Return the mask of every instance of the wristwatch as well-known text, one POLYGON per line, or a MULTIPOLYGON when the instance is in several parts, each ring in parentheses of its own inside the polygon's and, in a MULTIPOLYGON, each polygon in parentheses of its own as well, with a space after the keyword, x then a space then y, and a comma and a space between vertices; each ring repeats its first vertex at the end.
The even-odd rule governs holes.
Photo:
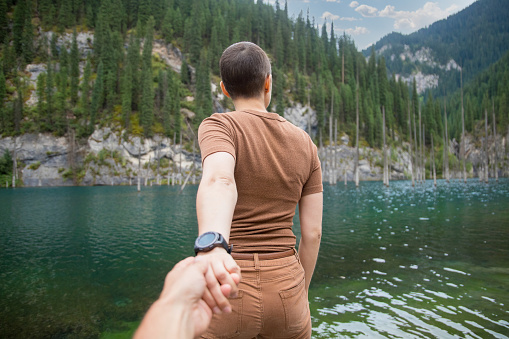
POLYGON ((206 252, 210 251, 216 247, 222 246, 230 255, 233 246, 228 247, 227 242, 221 234, 217 232, 206 232, 197 237, 196 241, 194 246, 195 254, 198 254, 198 252, 206 252))

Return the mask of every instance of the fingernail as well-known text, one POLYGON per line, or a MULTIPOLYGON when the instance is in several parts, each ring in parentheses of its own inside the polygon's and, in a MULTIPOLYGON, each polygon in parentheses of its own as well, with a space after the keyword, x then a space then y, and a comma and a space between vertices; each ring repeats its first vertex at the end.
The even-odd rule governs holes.
POLYGON ((224 313, 231 313, 232 311, 231 307, 225 307, 223 310, 224 313))
POLYGON ((237 298, 238 297, 238 293, 233 293, 235 294, 231 294, 230 297, 231 298, 237 298))
POLYGON ((213 308, 213 312, 216 314, 221 314, 221 310, 216 306, 213 308))

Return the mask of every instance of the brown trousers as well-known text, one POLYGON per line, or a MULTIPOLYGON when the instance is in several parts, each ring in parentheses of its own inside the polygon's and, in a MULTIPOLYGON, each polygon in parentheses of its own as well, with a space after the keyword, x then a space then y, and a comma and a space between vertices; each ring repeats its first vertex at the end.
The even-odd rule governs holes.
POLYGON ((208 332, 202 338, 212 339, 217 338, 291 338, 306 339, 311 338, 311 320, 307 292, 305 288, 305 278, 304 271, 296 252, 295 254, 284 258, 268 260, 259 260, 257 253, 252 260, 236 259, 237 264, 241 267, 242 280, 240 284, 238 297, 230 299, 232 306, 232 313, 213 316, 208 332))

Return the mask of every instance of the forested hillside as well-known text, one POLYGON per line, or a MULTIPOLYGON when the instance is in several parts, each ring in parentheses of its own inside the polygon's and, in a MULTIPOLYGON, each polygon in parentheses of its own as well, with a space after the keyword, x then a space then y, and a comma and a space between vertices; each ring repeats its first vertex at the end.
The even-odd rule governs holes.
MULTIPOLYGON (((500 60, 478 75, 464 87, 464 96, 465 126, 466 130, 472 133, 476 133, 476 124, 485 120, 485 111, 488 111, 488 121, 490 125, 493 123, 493 114, 495 114, 496 123, 499 133, 504 134, 509 133, 508 127, 509 125, 509 51, 500 60)), ((452 112, 450 120, 450 127, 451 135, 455 137, 459 140, 461 135, 461 93, 458 89, 448 100, 448 112, 452 112)))
MULTIPOLYGON (((426 142, 441 146, 444 134, 443 103, 433 99, 433 93, 426 95, 424 101, 419 98, 415 83, 409 88, 401 79, 387 74, 386 59, 373 53, 367 60, 357 49, 351 38, 345 35, 339 36, 314 23, 314 19, 302 12, 297 18, 288 18, 287 4, 276 1, 275 6, 249 0, 89 0, 0 0, 0 23, 2 35, 0 78, 0 132, 3 137, 32 132, 48 132, 57 135, 75 135, 79 138, 88 137, 95 129, 106 126, 122 132, 124 137, 163 134, 177 141, 190 142, 199 123, 215 111, 224 108, 233 109, 232 104, 211 91, 212 85, 219 82, 218 60, 224 48, 236 41, 251 40, 266 50, 272 60, 274 80, 272 110, 284 116, 285 108, 298 104, 309 105, 316 111, 317 122, 310 131, 317 143, 328 144, 331 131, 329 122, 341 132, 346 132, 354 141, 357 100, 360 119, 360 138, 364 146, 381 147, 383 134, 382 107, 385 108, 389 140, 409 140, 409 117, 417 117, 421 103, 422 122, 426 127, 426 142), (183 56, 181 71, 177 73, 152 51, 155 42, 180 49, 183 56), (30 81, 27 65, 45 68, 36 81, 30 81), (86 49, 78 49, 77 38, 79 34, 87 36, 86 49)), ((485 106, 493 100, 500 132, 507 130, 507 80, 501 75, 494 80, 489 71, 481 81, 490 84, 483 93, 473 90, 466 95, 466 114, 475 120, 485 106)), ((452 136, 458 138, 458 95, 455 94, 448 110, 452 136)), ((472 5, 484 14, 481 4, 500 7, 500 0, 481 0, 472 5)), ((438 32, 442 26, 455 33, 448 19, 429 28, 438 32)), ((497 31, 493 27, 491 39, 502 39, 505 27, 497 31)), ((449 20, 464 22, 465 18, 454 16, 449 20)), ((488 52, 477 47, 473 54, 488 52)), ((448 41, 454 36, 449 34, 440 39, 448 41)), ((419 31, 412 38, 423 35, 425 31, 419 31)), ((499 47, 500 52, 507 43, 507 39, 499 47)), ((466 131, 473 131, 471 122, 466 131)), ((459 72, 454 72, 458 84, 459 72)), ((464 36, 460 29, 456 34, 464 36)))
MULTIPOLYGON (((386 57, 389 73, 400 74, 407 77, 420 71, 425 74, 438 74, 438 87, 432 88, 433 96, 441 95, 445 92, 451 93, 460 87, 458 66, 463 68, 463 79, 465 84, 492 64, 500 59, 509 49, 509 7, 506 0, 478 0, 465 9, 416 32, 408 35, 403 35, 399 33, 391 33, 377 42, 374 46, 375 50, 386 57)), ((370 48, 364 51, 364 56, 369 56, 370 48)))
MULTIPOLYGON (((348 36, 338 36, 316 26, 313 19, 302 13, 295 19, 289 19, 286 5, 276 2, 275 6, 249 0, 106 0, 102 1, 24 0, 0 0, 0 24, 3 28, 2 63, 0 132, 3 136, 29 132, 51 132, 61 136, 71 130, 83 137, 90 135, 96 126, 110 125, 125 129, 126 133, 149 136, 160 132, 172 137, 189 127, 196 128, 201 120, 214 112, 210 81, 218 83, 218 61, 223 49, 233 42, 247 40, 255 42, 267 51, 272 60, 274 84, 272 110, 284 115, 284 108, 297 102, 310 105, 317 111, 318 123, 314 128, 316 140, 328 141, 329 114, 339 121, 337 128, 353 136, 356 111, 356 84, 359 79, 359 108, 361 119, 361 135, 371 146, 380 146, 382 136, 381 107, 386 106, 389 130, 406 134, 407 105, 411 97, 405 84, 387 76, 383 58, 367 62, 348 36), (154 39, 169 43, 183 50, 185 59, 179 75, 150 53, 154 39), (89 42, 91 53, 87 56, 78 54, 75 36, 81 32, 93 32, 93 38, 89 42), (38 77, 36 87, 29 84, 26 64, 43 64, 47 70, 38 77), (62 45, 60 36, 74 32, 74 40, 68 46, 62 45), (34 106, 27 105, 27 99, 35 91, 37 102, 34 106), (191 110, 196 115, 181 115, 181 107, 191 110), (194 100, 183 99, 192 96, 194 100)), ((416 111, 417 98, 412 99, 416 111)))

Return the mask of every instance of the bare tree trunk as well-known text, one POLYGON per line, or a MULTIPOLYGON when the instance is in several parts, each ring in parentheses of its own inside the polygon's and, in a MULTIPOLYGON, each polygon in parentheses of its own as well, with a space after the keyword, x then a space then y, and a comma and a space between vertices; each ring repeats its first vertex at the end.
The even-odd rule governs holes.
POLYGON ((356 148, 355 167, 354 174, 356 187, 360 186, 359 185, 359 92, 359 85, 358 74, 357 74, 356 95, 356 148))
POLYGON ((418 110, 418 114, 419 122, 418 120, 419 136, 419 162, 418 160, 419 168, 419 181, 422 185, 423 181, 423 175, 422 171, 423 167, 422 165, 423 161, 422 146, 422 132, 421 113, 421 107, 419 102, 418 110))
POLYGON ((494 174, 496 182, 498 183, 498 173, 497 145, 496 123, 496 119, 494 109, 494 101, 493 104, 492 112, 493 116, 493 123, 492 121, 493 126, 493 130, 494 150, 494 174))
POLYGON ((431 135, 431 147, 432 157, 433 173, 433 177, 434 185, 436 188, 437 184, 436 176, 435 159, 435 153, 434 146, 433 135, 431 135))
POLYGON ((141 159, 140 161, 141 151, 139 147, 138 150, 138 170, 137 187, 137 191, 140 192, 141 188, 141 177, 140 179, 141 171, 141 159))
POLYGON ((465 138, 465 132, 464 111, 463 98, 462 77, 462 68, 460 69, 461 85, 461 102, 462 122, 462 134, 460 150, 463 168, 463 179, 466 184, 466 172, 465 155, 466 151, 465 138))
POLYGON ((418 150, 417 145, 418 143, 417 138, 418 140, 417 134, 417 130, 415 116, 415 111, 413 115, 414 135, 414 160, 416 176, 416 182, 419 183, 419 166, 420 168, 418 157, 418 150))
POLYGON ((426 140, 426 127, 423 123, 422 128, 422 133, 421 152, 421 159, 422 177, 422 181, 423 183, 426 182, 426 144, 425 146, 426 140))
POLYGON ((410 106, 410 100, 408 103, 408 120, 409 140, 409 153, 411 169, 411 175, 412 187, 416 186, 415 185, 414 176, 414 171, 415 167, 413 162, 412 145, 412 133, 411 122, 411 118, 410 111, 411 113, 410 106))
POLYGON ((383 121, 383 183, 385 186, 389 186, 388 179, 388 175, 387 170, 388 172, 387 157, 386 136, 386 126, 385 113, 385 109, 383 105, 382 107, 383 121))
POLYGON ((16 187, 17 169, 17 159, 16 142, 13 151, 13 165, 12 182, 12 187, 14 188, 16 187))
POLYGON ((444 143, 445 155, 444 159, 445 173, 445 178, 447 183, 449 183, 450 177, 449 168, 449 164, 448 160, 449 156, 449 145, 448 132, 447 121, 448 123, 446 107, 446 101, 444 97, 444 109, 445 119, 444 117, 445 125, 445 138, 444 143))
POLYGON ((488 120, 487 109, 485 109, 485 133, 484 152, 484 157, 485 161, 484 168, 484 177, 485 183, 488 183, 489 179, 489 172, 488 145, 488 120))
POLYGON ((334 147, 333 152, 334 150, 333 157, 333 169, 334 173, 333 176, 334 184, 336 184, 338 179, 338 175, 337 150, 337 127, 338 121, 339 120, 335 119, 334 139, 334 147))
POLYGON ((160 141, 158 137, 158 143, 156 151, 156 155, 157 167, 156 171, 157 171, 156 177, 156 181, 157 185, 160 185, 160 141))

